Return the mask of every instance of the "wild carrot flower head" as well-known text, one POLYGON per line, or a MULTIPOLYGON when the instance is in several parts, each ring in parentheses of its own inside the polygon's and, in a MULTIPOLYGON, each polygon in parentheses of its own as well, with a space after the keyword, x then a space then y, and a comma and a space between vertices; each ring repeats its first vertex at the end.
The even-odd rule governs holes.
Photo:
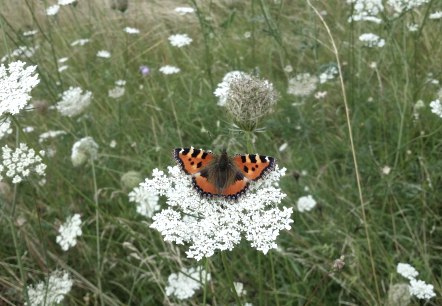
POLYGON ((180 272, 169 275, 167 285, 165 289, 167 296, 175 296, 177 299, 182 300, 192 297, 196 291, 202 287, 202 283, 207 279, 208 282, 211 278, 210 273, 207 273, 204 269, 200 268, 183 268, 180 272))
POLYGON ((99 147, 92 137, 85 137, 75 142, 72 148, 71 160, 74 166, 75 167, 79 166, 89 160, 96 160, 98 153, 98 149, 99 147))
POLYGON ((57 110, 64 116, 73 117, 78 115, 82 113, 90 104, 92 96, 92 93, 89 91, 82 92, 84 91, 79 87, 70 87, 69 89, 63 92, 61 99, 56 106, 57 110))
POLYGON ((190 43, 194 40, 187 35, 189 34, 176 34, 169 36, 169 40, 171 45, 179 48, 183 47, 190 44, 190 43))
POLYGON ((166 75, 175 74, 180 72, 181 71, 180 68, 174 66, 168 65, 166 65, 159 68, 159 71, 166 75))
MULTIPOLYGON (((48 305, 58 304, 64 299, 65 295, 69 293, 73 285, 73 281, 68 273, 63 271, 56 270, 50 274, 46 282, 41 282, 34 286, 30 286, 27 288, 30 302, 29 306, 33 306, 48 305)), ((25 305, 29 305, 26 302, 25 305)))
POLYGON ((306 195, 308 196, 303 196, 298 199, 297 204, 297 208, 299 212, 303 212, 312 210, 316 205, 317 203, 311 195, 306 195))
POLYGON ((81 224, 82 223, 81 218, 79 214, 75 214, 75 215, 68 217, 63 225, 60 226, 59 230, 59 234, 56 238, 56 242, 60 245, 63 250, 66 251, 70 248, 76 245, 77 241, 77 237, 82 235, 81 224))
POLYGON ((442 105, 439 99, 437 99, 435 100, 430 102, 430 104, 431 112, 435 114, 441 118, 442 118, 442 105))
POLYGON ((21 109, 25 108, 28 102, 31 98, 30 93, 33 88, 39 83, 39 76, 35 71, 38 66, 31 66, 25 67, 25 62, 17 61, 9 64, 8 68, 2 64, 0 66, 0 116, 8 113, 13 115, 18 113, 21 109))
POLYGON ((303 74, 299 74, 292 78, 288 81, 288 86, 287 93, 296 96, 304 97, 308 96, 313 93, 316 89, 319 81, 318 77, 311 75, 308 73, 301 73, 303 74))
POLYGON ((423 280, 417 280, 416 277, 419 273, 414 267, 409 264, 405 263, 399 263, 397 266, 397 272, 410 281, 409 289, 409 293, 413 296, 415 296, 420 299, 430 299, 437 295, 434 292, 434 286, 430 284, 426 284, 423 280))
POLYGON ((246 77, 249 75, 245 73, 240 71, 232 71, 227 73, 226 73, 222 81, 217 86, 216 90, 214 91, 214 95, 219 98, 218 103, 216 103, 220 106, 225 106, 229 92, 230 88, 230 84, 235 78, 242 77, 246 77))
POLYGON ((208 199, 200 196, 192 186, 191 178, 183 173, 178 166, 168 167, 168 174, 157 169, 153 170, 152 179, 146 179, 137 189, 137 193, 156 194, 166 197, 167 208, 154 215, 151 227, 156 229, 163 235, 165 240, 190 245, 186 256, 199 260, 213 255, 215 251, 232 250, 243 238, 250 242, 251 246, 265 253, 277 246, 275 241, 281 230, 290 229, 292 208, 278 208, 279 203, 286 196, 277 185, 281 176, 285 175, 285 169, 276 168, 265 177, 251 185, 249 191, 235 202, 219 198, 208 199))

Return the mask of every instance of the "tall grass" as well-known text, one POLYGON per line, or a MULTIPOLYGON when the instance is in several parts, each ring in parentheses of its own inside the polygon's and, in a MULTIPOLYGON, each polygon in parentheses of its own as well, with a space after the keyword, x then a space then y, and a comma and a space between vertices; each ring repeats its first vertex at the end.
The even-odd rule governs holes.
POLYGON ((392 285, 407 281, 395 271, 398 262, 409 262, 420 272, 419 278, 433 285, 437 296, 427 302, 411 301, 416 305, 437 305, 441 303, 441 275, 442 119, 431 112, 428 103, 437 98, 440 85, 429 80, 441 80, 442 44, 440 39, 441 21, 429 19, 428 15, 442 7, 434 1, 396 17, 385 10, 382 24, 347 22, 353 8, 344 1, 311 2, 297 1, 190 1, 196 14, 178 16, 172 9, 184 3, 131 1, 126 13, 111 10, 106 2, 81 0, 77 6, 62 7, 57 16, 46 16, 41 1, 5 1, 0 10, 2 43, 0 49, 1 57, 20 46, 39 47, 33 56, 25 59, 29 64, 37 65, 41 83, 33 92, 33 100, 53 107, 68 86, 78 86, 93 93, 93 101, 86 114, 75 118, 62 117, 55 109, 22 111, 15 119, 15 132, 0 141, 11 146, 23 141, 35 149, 52 148, 57 154, 44 160, 48 166, 45 185, 32 180, 12 186, 6 179, 2 184, 0 238, 4 243, 0 251, 0 304, 18 305, 27 300, 27 286, 37 283, 57 268, 69 271, 76 283, 65 299, 66 305, 202 305, 243 305, 247 302, 257 305, 389 305, 388 294, 392 285), (173 148, 192 146, 218 151, 227 146, 231 154, 248 152, 249 135, 232 129, 231 120, 212 93, 226 72, 240 70, 271 80, 281 96, 274 113, 260 125, 264 132, 254 134, 256 152, 276 157, 279 166, 288 168, 288 175, 281 181, 281 187, 288 195, 283 205, 296 207, 297 198, 310 194, 318 201, 317 208, 307 213, 294 212, 292 229, 281 233, 277 240, 279 248, 265 255, 243 243, 229 252, 219 253, 200 262, 186 258, 186 247, 165 242, 159 233, 149 228, 151 220, 136 213, 135 204, 128 201, 128 189, 119 182, 124 173, 134 169, 147 178, 154 168, 164 169, 174 163, 170 153, 173 148), (212 275, 203 288, 185 302, 164 294, 168 276, 184 267, 202 266, 212 275), (321 74, 329 66, 339 67, 340 76, 319 86, 317 91, 328 91, 324 99, 286 95, 288 79, 299 73, 321 74), (74 248, 64 252, 55 241, 59 225, 73 213, 81 213, 83 234, 74 248), (70 160, 72 144, 84 136, 92 136, 99 145, 99 159, 75 169, 70 160), (386 40, 383 48, 364 48, 357 38, 364 32, 374 32, 386 40), (176 48, 169 45, 168 35, 187 32, 194 40, 188 47, 176 48), (38 135, 49 130, 65 130, 67 135, 44 144, 38 142, 38 135), (109 99, 108 92, 119 78, 127 81, 124 97, 109 99), (178 66, 182 71, 174 75, 162 75, 157 68, 167 64, 178 66), (239 296, 232 291, 233 282, 243 282, 247 295, 239 296), (339 271, 332 270, 333 262, 345 255, 345 266, 339 271), (60 57, 69 57, 67 70, 58 73, 60 57), (71 42, 80 38, 91 38, 90 44, 72 47, 71 42), (96 52, 105 49, 113 53, 110 59, 96 58, 96 52), (140 29, 140 34, 131 36, 122 30, 127 26, 140 29), (138 70, 140 65, 148 65, 152 73, 143 77, 138 70), (37 28, 36 36, 24 37, 22 32, 37 28), (412 22, 419 25, 419 31, 410 32, 407 26, 412 22), (414 104, 421 99, 426 106, 418 110, 414 104), (26 125, 36 128, 30 133, 21 132, 26 125), (281 152, 277 149, 287 142, 289 148, 281 152), (387 174, 382 171, 385 165, 392 170, 387 174), (295 71, 284 71, 289 64, 295 71), (108 146, 113 139, 117 147, 108 146))

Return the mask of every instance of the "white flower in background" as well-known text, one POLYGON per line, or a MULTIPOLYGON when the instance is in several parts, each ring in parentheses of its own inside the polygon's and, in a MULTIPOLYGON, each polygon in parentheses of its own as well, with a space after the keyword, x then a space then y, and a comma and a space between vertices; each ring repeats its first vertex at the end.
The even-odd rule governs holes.
POLYGON ((117 144, 116 140, 112 139, 114 140, 111 140, 110 144, 109 142, 109 147, 112 148, 116 148, 117 144))
POLYGON ((315 93, 314 96, 317 100, 324 99, 327 95, 327 91, 319 91, 315 93))
POLYGON ((125 27, 124 30, 126 33, 131 34, 139 34, 140 32, 140 30, 136 28, 129 27, 125 27))
POLYGON ((65 223, 59 227, 59 234, 56 238, 56 242, 61 246, 62 250, 66 251, 70 248, 75 246, 77 243, 77 237, 82 236, 81 223, 82 223, 81 218, 79 214, 75 214, 67 218, 65 223))
POLYGON ((347 0, 347 4, 353 4, 353 15, 349 18, 349 22, 354 21, 367 21, 374 22, 379 24, 382 20, 376 16, 384 10, 382 0, 347 0))
POLYGON ((141 187, 136 187, 128 194, 130 202, 134 202, 137 204, 136 211, 140 214, 146 217, 151 218, 156 211, 160 210, 159 199, 159 194, 151 193, 147 191, 141 187))
MULTIPOLYGON (((35 151, 27 146, 26 144, 20 143, 18 149, 17 147, 14 151, 6 145, 2 147, 2 161, 0 165, 0 172, 6 171, 5 175, 10 178, 12 178, 12 183, 15 184, 20 182, 34 172, 40 176, 45 176, 46 165, 42 163, 42 160, 40 156, 36 155, 35 151)), ((44 155, 44 151, 40 151, 40 155, 44 155)))
POLYGON ((71 159, 74 167, 80 166, 84 163, 89 160, 93 160, 97 159, 98 155, 98 149, 99 147, 92 137, 85 137, 75 142, 72 148, 71 159))
POLYGON ((45 282, 41 282, 34 286, 30 286, 27 288, 29 299, 30 304, 25 303, 26 306, 37 306, 59 304, 70 291, 73 285, 73 280, 67 272, 63 271, 56 270, 50 274, 48 280, 45 282))
POLYGON ((434 291, 434 286, 430 284, 426 284, 425 282, 421 280, 411 279, 410 282, 410 293, 420 299, 430 299, 436 296, 435 292, 434 291))
POLYGON ((108 91, 108 96, 111 98, 115 99, 119 98, 123 96, 125 92, 125 87, 120 86, 116 86, 108 91))
POLYGON ((30 133, 34 131, 36 129, 32 126, 25 126, 27 127, 23 127, 22 129, 24 133, 30 133))
POLYGON ((98 56, 96 57, 105 58, 109 58, 111 57, 111 53, 109 51, 105 50, 101 50, 99 51, 98 51, 96 55, 98 56))
POLYGON ((179 15, 183 15, 187 14, 194 13, 195 10, 191 7, 176 7, 174 11, 178 13, 179 15))
POLYGON ((90 91, 85 91, 83 94, 83 90, 79 87, 70 87, 69 89, 63 92, 61 99, 56 106, 57 110, 64 116, 72 117, 76 116, 80 114, 90 105, 92 94, 90 91))
POLYGON ((53 5, 51 6, 46 9, 46 13, 48 16, 52 16, 56 15, 59 11, 60 7, 59 5, 53 5))
POLYGON ((441 19, 442 17, 442 11, 438 11, 434 13, 432 13, 429 15, 429 19, 433 19, 433 20, 437 19, 441 19))
POLYGON ((193 40, 187 35, 189 34, 176 34, 169 36, 169 40, 171 45, 180 48, 190 44, 193 40))
POLYGON ((435 100, 430 102, 429 107, 430 105, 431 111, 431 112, 442 118, 442 105, 439 99, 437 99, 435 100))
POLYGON ((69 58, 67 57, 63 57, 57 60, 59 61, 57 62, 61 63, 65 63, 69 58))
POLYGON ((316 90, 319 79, 315 76, 308 73, 301 73, 303 74, 299 74, 292 78, 288 81, 288 86, 287 93, 292 95, 297 96, 305 97, 310 95, 316 90))
POLYGON ((159 68, 159 71, 166 75, 175 74, 180 72, 180 68, 174 66, 166 65, 159 68))
POLYGON ((61 6, 64 6, 75 3, 76 2, 78 1, 76 0, 58 0, 58 4, 61 6))
POLYGON ((58 72, 62 72, 69 68, 69 66, 67 65, 61 65, 63 66, 59 66, 58 71, 58 72))
POLYGON ((365 46, 370 47, 383 47, 385 44, 385 40, 380 38, 378 35, 371 33, 365 33, 359 36, 359 40, 364 43, 365 46))
POLYGON ((320 74, 319 79, 320 83, 322 84, 326 82, 335 78, 338 74, 338 70, 336 66, 329 66, 325 71, 320 74))
POLYGON ((115 85, 118 86, 125 86, 126 84, 126 80, 120 80, 122 79, 115 81, 115 85))
POLYGON ((286 142, 282 144, 278 149, 279 152, 281 152, 285 151, 288 147, 288 143, 286 142))
POLYGON ((279 178, 284 175, 286 169, 276 169, 257 182, 253 182, 246 194, 234 202, 226 199, 201 197, 193 187, 191 177, 183 173, 178 166, 168 167, 168 175, 157 169, 153 170, 152 179, 146 179, 139 187, 139 192, 158 194, 167 198, 166 203, 169 207, 152 216, 154 221, 150 227, 158 230, 164 237, 164 241, 174 241, 178 244, 188 244, 187 257, 199 260, 205 257, 210 257, 217 251, 232 250, 243 238, 250 242, 251 246, 266 254, 269 250, 278 247, 275 241, 281 230, 290 229, 292 210, 292 208, 278 207, 285 195, 278 186, 279 178))
POLYGON ((386 165, 387 166, 384 166, 381 170, 383 175, 387 175, 390 174, 391 170, 391 167, 390 167, 386 165))
POLYGON ((82 46, 88 43, 89 43, 90 39, 80 39, 73 41, 71 44, 71 46, 75 46, 79 45, 82 46))
POLYGON ((27 37, 36 35, 38 32, 38 30, 28 30, 30 31, 26 31, 21 34, 26 37, 27 37))
POLYGON ((300 197, 297 202, 297 208, 299 212, 303 212, 312 210, 316 205, 317 203, 310 194, 306 196, 300 197))
POLYGON ((249 75, 243 72, 239 71, 233 71, 226 73, 222 81, 217 86, 216 90, 214 91, 214 95, 219 98, 217 104, 220 106, 225 106, 227 99, 229 95, 230 85, 233 80, 243 77, 247 78, 249 75))
POLYGON ((388 291, 388 299, 385 305, 398 306, 406 306, 410 304, 410 301, 411 297, 409 285, 405 283, 398 283, 391 285, 388 291))
POLYGON ((38 45, 34 47, 22 46, 20 46, 9 53, 2 57, 0 61, 3 62, 10 59, 10 58, 21 57, 28 58, 32 57, 35 53, 38 48, 39 50, 39 46, 38 45))
POLYGON ((192 267, 188 269, 184 268, 180 272, 169 275, 167 285, 165 289, 167 296, 175 296, 177 299, 182 300, 187 299, 193 296, 195 292, 201 288, 206 279, 208 282, 211 278, 210 273, 206 273, 205 269, 199 268, 197 269, 192 267))
POLYGON ((12 130, 11 126, 11 122, 9 118, 5 118, 0 121, 0 139, 4 138, 7 135, 11 134, 13 130, 12 130))
POLYGON ((420 6, 429 2, 431 0, 387 0, 386 3, 396 12, 395 16, 399 15, 405 12, 406 11, 414 9, 420 6))
POLYGON ((411 23, 407 24, 407 27, 410 32, 417 32, 419 28, 419 25, 415 23, 411 23))
POLYGON ((238 296, 242 296, 247 294, 247 292, 244 288, 244 287, 243 283, 239 282, 233 282, 234 287, 236 292, 238 296))
POLYGON ((34 87, 38 85, 40 80, 38 75, 35 71, 38 66, 31 66, 25 67, 25 62, 17 61, 9 64, 8 68, 2 64, 0 66, 0 116, 4 114, 8 113, 13 115, 19 113, 20 110, 26 107, 31 97, 30 93, 34 87))
POLYGON ((409 264, 405 263, 398 263, 397 268, 397 273, 398 273, 404 277, 410 279, 410 280, 415 278, 418 274, 418 271, 413 267, 409 264))
POLYGON ((283 72, 289 73, 293 72, 293 67, 289 64, 285 66, 283 70, 285 71, 283 72))
POLYGON ((53 138, 60 136, 68 134, 65 131, 61 130, 52 130, 50 131, 45 132, 41 134, 40 133, 39 139, 39 143, 41 143, 48 139, 53 138))

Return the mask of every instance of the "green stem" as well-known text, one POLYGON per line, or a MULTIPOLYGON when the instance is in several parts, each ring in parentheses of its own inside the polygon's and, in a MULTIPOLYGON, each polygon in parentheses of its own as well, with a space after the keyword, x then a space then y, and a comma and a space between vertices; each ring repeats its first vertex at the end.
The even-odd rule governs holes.
POLYGON ((278 291, 276 285, 276 278, 275 274, 274 261, 273 254, 274 253, 270 252, 269 253, 271 268, 272 278, 273 288, 275 296, 276 305, 278 306, 280 305, 279 300, 278 291))
POLYGON ((203 293, 203 305, 206 305, 207 296, 207 292, 208 274, 209 274, 208 267, 208 258, 206 257, 204 258, 205 274, 204 284, 203 293))
POLYGON ((242 306, 241 300, 240 300, 234 285, 231 268, 231 265, 228 264, 225 252, 221 252, 221 257, 224 269, 227 275, 228 281, 232 292, 233 292, 237 305, 242 306))

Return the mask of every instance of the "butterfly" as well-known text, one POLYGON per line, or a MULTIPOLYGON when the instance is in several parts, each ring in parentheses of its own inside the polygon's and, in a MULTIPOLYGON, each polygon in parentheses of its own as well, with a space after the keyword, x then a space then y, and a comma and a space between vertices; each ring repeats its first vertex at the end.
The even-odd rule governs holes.
POLYGON ((268 172, 273 170, 275 165, 275 158, 256 154, 234 155, 233 157, 229 157, 225 149, 218 155, 214 154, 210 151, 191 147, 189 148, 177 148, 173 150, 173 155, 178 164, 185 173, 192 176, 192 182, 193 186, 202 196, 211 197, 216 196, 235 200, 246 192, 251 181, 255 181, 261 178, 268 172))

